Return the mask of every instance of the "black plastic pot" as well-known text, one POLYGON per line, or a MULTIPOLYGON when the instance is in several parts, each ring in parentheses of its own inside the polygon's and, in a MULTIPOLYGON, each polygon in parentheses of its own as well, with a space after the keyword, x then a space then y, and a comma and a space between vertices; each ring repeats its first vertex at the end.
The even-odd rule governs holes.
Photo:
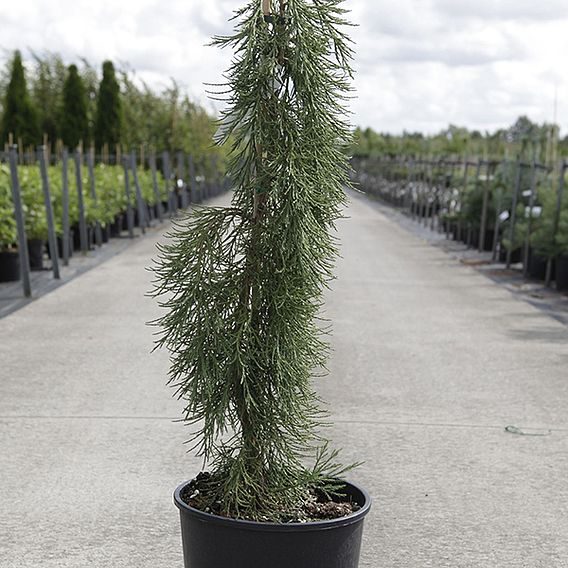
POLYGON ((18 281, 20 278, 20 267, 19 252, 0 252, 0 282, 7 282, 18 281))
MULTIPOLYGON (((512 251, 511 258, 511 263, 516 264, 522 261, 522 250, 523 249, 519 248, 512 251)), ((499 262, 506 262, 507 256, 507 252, 508 252, 506 248, 502 247, 499 253, 499 262)))
POLYGON ((103 227, 101 227, 101 231, 102 243, 108 243, 110 239, 110 226, 111 225, 107 224, 103 227))
MULTIPOLYGON (((483 239, 482 246, 482 250, 486 252, 490 252, 492 251, 494 236, 494 230, 490 229, 487 229, 484 234, 483 239)), ((480 237, 480 233, 479 229, 475 229, 472 234, 472 245, 477 248, 479 245, 480 237)))
MULTIPOLYGON (((528 272, 531 277, 540 280, 545 280, 546 276, 547 260, 546 258, 535 253, 531 251, 529 258, 528 272)), ((553 262, 552 273, 552 278, 554 278, 554 264, 553 262)))
POLYGON ((287 524, 263 523, 231 519, 202 512, 190 507, 181 500, 180 493, 188 483, 184 483, 177 488, 174 494, 174 502, 180 511, 185 568, 358 568, 364 518, 371 508, 371 499, 364 490, 348 483, 346 487, 347 496, 360 505, 362 509, 347 517, 309 523, 291 523, 287 524))
POLYGON ((556 264, 556 284, 557 290, 568 290, 568 256, 562 256, 557 259, 556 264))
POLYGON ((120 236, 122 228, 124 215, 120 214, 115 217, 115 218, 114 222, 109 225, 110 231, 110 236, 111 238, 118 237, 120 236))
MULTIPOLYGON (((58 254, 58 258, 63 259, 63 239, 61 236, 57 236, 56 238, 58 254)), ((73 254, 73 231, 69 231, 69 248, 68 255, 70 258, 73 254)), ((51 253, 48 245, 47 250, 48 257, 51 259, 51 253)))
POLYGON ((30 266, 30 270, 35 271, 41 271, 44 267, 43 263, 44 243, 43 239, 28 239, 27 243, 28 249, 29 258, 30 266))

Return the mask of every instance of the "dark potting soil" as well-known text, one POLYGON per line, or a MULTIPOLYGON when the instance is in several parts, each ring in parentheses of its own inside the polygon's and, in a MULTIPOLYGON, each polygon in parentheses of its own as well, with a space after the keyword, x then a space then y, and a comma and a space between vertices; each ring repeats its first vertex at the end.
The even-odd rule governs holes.
MULTIPOLYGON (((331 499, 321 491, 316 489, 312 489, 307 492, 304 502, 300 504, 295 511, 284 511, 279 515, 282 523, 302 523, 336 519, 347 516, 359 510, 360 506, 357 503, 331 499)), ((212 499, 207 494, 207 482, 212 476, 207 472, 202 472, 182 489, 180 496, 183 502, 195 509, 219 516, 225 516, 221 510, 220 503, 212 503, 212 499)))

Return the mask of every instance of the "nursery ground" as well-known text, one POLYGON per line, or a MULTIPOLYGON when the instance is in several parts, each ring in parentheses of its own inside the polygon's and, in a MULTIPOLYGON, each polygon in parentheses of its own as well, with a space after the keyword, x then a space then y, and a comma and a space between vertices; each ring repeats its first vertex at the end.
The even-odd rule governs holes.
MULTIPOLYGON (((335 423, 329 434, 344 449, 344 460, 366 460, 353 477, 369 489, 375 500, 365 528, 361 568, 568 568, 568 326, 408 230, 364 198, 353 194, 346 218, 338 224, 343 246, 333 290, 327 295, 326 314, 334 323, 330 376, 319 383, 320 394, 329 402, 335 423)), ((168 359, 166 352, 150 353, 153 330, 144 324, 159 313, 154 301, 146 296, 152 275, 146 270, 161 235, 152 233, 92 270, 0 320, 0 568, 61 568, 92 567, 181 568, 182 562, 177 513, 170 498, 174 486, 197 472, 201 463, 184 452, 185 428, 174 420, 180 407, 165 384, 168 359)))

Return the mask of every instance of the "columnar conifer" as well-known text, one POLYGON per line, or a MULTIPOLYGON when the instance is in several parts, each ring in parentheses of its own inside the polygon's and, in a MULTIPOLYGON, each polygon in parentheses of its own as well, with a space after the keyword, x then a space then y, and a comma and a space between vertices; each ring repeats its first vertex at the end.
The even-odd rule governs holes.
POLYGON ((110 60, 103 63, 103 76, 99 88, 95 121, 95 143, 97 148, 101 149, 104 144, 108 144, 110 149, 114 149, 121 139, 121 120, 122 116, 119 84, 116 79, 114 65, 110 60))
POLYGON ((4 111, 0 131, 0 141, 7 142, 11 133, 16 143, 20 138, 25 146, 40 144, 41 137, 37 112, 31 101, 27 88, 24 69, 20 52, 16 51, 13 58, 10 81, 6 93, 4 104, 4 111))
POLYGON ((77 147, 81 140, 85 145, 89 143, 89 126, 87 108, 87 97, 85 88, 76 65, 70 65, 68 69, 68 74, 64 85, 63 94, 63 103, 60 126, 62 142, 69 148, 73 149, 77 147))

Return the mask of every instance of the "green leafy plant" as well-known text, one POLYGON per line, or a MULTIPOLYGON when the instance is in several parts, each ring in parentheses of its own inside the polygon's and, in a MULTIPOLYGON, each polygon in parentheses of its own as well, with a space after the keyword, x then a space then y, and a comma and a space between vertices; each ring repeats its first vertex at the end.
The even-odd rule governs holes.
POLYGON ((125 190, 123 169, 118 166, 111 166, 103 164, 96 165, 94 173, 96 190, 100 211, 100 216, 99 221, 104 225, 112 223, 117 215, 126 210, 127 202, 125 190))
POLYGON ((276 14, 265 19, 260 0, 254 0, 237 12, 239 22, 233 37, 215 38, 214 45, 234 48, 236 57, 228 72, 229 107, 223 116, 217 140, 232 142, 228 171, 236 186, 231 207, 199 208, 175 226, 157 261, 155 294, 167 312, 155 322, 162 329, 157 345, 171 349, 170 383, 185 404, 184 419, 192 428, 190 443, 212 470, 202 505, 227 516, 260 520, 286 520, 304 500, 310 487, 337 490, 336 476, 343 472, 322 438, 320 428, 326 420, 310 380, 325 366, 327 348, 319 322, 323 288, 332 278, 337 245, 331 231, 345 201, 343 186, 348 184, 348 167, 343 149, 351 137, 342 104, 350 88, 350 47, 340 0, 280 0, 276 14), (316 466, 305 465, 311 455, 316 466))
POLYGON ((10 174, 8 166, 4 164, 0 164, 0 253, 14 248, 17 241, 17 230, 14 215, 11 187, 10 174))
MULTIPOLYGON (((21 192, 22 205, 26 235, 27 239, 47 240, 48 236, 48 228, 42 184, 40 172, 38 166, 20 166, 18 170, 21 192)), ((55 223, 57 232, 60 232, 60 222, 56 218, 55 223)))

